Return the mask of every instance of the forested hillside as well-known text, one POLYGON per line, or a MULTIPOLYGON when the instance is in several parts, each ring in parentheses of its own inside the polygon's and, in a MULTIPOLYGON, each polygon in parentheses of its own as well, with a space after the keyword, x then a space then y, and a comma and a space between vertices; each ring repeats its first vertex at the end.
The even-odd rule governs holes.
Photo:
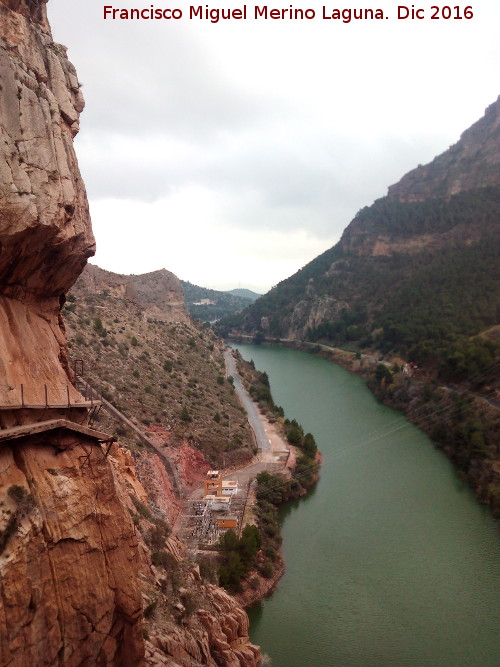
POLYGON ((426 165, 418 167, 389 188, 388 195, 358 212, 339 242, 238 315, 219 324, 221 333, 250 334, 256 342, 278 338, 292 340, 295 345, 324 356, 364 375, 378 399, 404 412, 443 449, 483 502, 500 517, 499 405, 500 387, 500 97, 455 145, 426 165))
POLYGON ((500 110, 500 98, 476 125, 465 132, 458 143, 426 167, 420 167, 390 189, 390 195, 361 210, 347 228, 338 244, 321 255, 258 300, 241 314, 222 322, 221 333, 236 330, 254 335, 323 342, 353 350, 373 349, 385 354, 390 353, 426 366, 443 379, 458 381, 492 363, 498 351, 498 345, 487 337, 471 338, 500 322, 500 185, 498 181, 500 110), (452 182, 447 176, 447 168, 453 175, 452 182), (432 179, 439 181, 439 188, 433 186, 432 179), (468 180, 467 169, 475 176, 468 180))

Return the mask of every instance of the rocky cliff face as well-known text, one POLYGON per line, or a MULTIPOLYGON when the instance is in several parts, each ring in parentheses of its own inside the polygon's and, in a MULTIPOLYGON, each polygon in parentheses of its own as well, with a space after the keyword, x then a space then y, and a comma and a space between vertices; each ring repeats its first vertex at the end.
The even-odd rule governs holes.
POLYGON ((66 58, 65 48, 53 43, 46 17, 45 2, 38 0, 1 1, 0 8, 0 421, 2 444, 0 455, 0 540, 2 548, 0 602, 0 664, 138 664, 144 651, 140 625, 142 601, 137 582, 138 558, 132 521, 117 498, 113 473, 95 438, 65 429, 43 430, 39 435, 19 434, 19 427, 63 417, 82 422, 86 417, 85 401, 70 381, 64 332, 60 311, 67 290, 73 284, 94 248, 86 197, 72 144, 83 102, 74 68, 66 58))
POLYGON ((0 5, 0 331, 0 400, 2 404, 20 404, 20 384, 24 385, 26 403, 41 403, 45 385, 51 394, 50 403, 61 403, 60 394, 69 391, 73 401, 78 400, 78 394, 68 382, 64 334, 59 315, 61 300, 95 250, 84 186, 80 177, 72 141, 78 130, 79 114, 84 107, 74 67, 67 60, 65 48, 53 42, 47 22, 45 2, 41 0, 1 0, 0 5))
POLYGON ((407 174, 396 184, 388 188, 388 199, 404 202, 413 202, 436 197, 449 197, 463 191, 490 186, 500 186, 500 97, 487 108, 483 117, 462 134, 459 141, 427 165, 419 166, 407 174))
POLYGON ((180 591, 181 597, 186 604, 180 603, 181 613, 186 614, 186 608, 196 596, 202 596, 211 603, 204 608, 196 610, 185 628, 171 628, 169 633, 153 629, 146 645, 146 657, 148 664, 159 665, 169 665, 173 667, 217 667, 221 665, 228 667, 254 667, 260 663, 260 652, 258 648, 250 644, 248 638, 248 616, 236 603, 234 598, 218 587, 209 584, 205 585, 201 582, 198 570, 194 568, 189 577, 190 590, 184 589, 180 591))
POLYGON ((137 580, 139 561, 136 537, 131 519, 119 500, 112 468, 91 441, 62 436, 57 445, 49 438, 40 436, 37 441, 25 439, 10 445, 3 445, 0 454, 0 493, 2 538, 0 605, 0 665, 7 665, 73 665, 92 664, 139 665, 144 651, 140 625, 142 599, 137 580))
MULTIPOLYGON (((500 188, 500 97, 487 108, 483 117, 463 133, 458 142, 427 165, 421 165, 407 174, 397 183, 389 187, 387 197, 375 203, 371 208, 380 210, 374 215, 366 215, 366 210, 361 211, 346 229, 340 242, 340 247, 346 252, 378 257, 399 254, 413 254, 426 250, 433 251, 450 246, 476 242, 484 237, 485 229, 482 215, 469 216, 464 219, 453 220, 453 213, 448 225, 440 225, 440 215, 446 206, 458 208, 468 205, 459 203, 461 194, 477 192, 480 199, 486 188, 500 188), (421 212, 417 224, 400 226, 385 224, 384 217, 393 219, 403 218, 407 215, 404 209, 405 204, 415 204, 413 209, 421 212)), ((496 189, 494 197, 499 198, 496 189)))
MULTIPOLYGON (((182 548, 174 542, 168 548, 160 519, 154 519, 146 507, 147 495, 136 477, 131 456, 116 448, 108 458, 101 443, 109 437, 88 427, 88 405, 71 381, 61 309, 68 291, 95 250, 84 187, 80 177, 72 143, 83 103, 75 70, 66 58, 65 48, 53 42, 46 17, 46 0, 0 0, 0 666, 21 665, 131 665, 161 664, 257 666, 260 651, 248 643, 247 618, 232 598, 218 599, 225 594, 196 579, 197 605, 177 589, 188 564, 178 568, 175 590, 170 590, 152 564, 151 551, 142 534, 154 535, 154 548, 169 549, 177 563, 182 548), (164 611, 177 604, 178 619, 169 624, 162 615, 145 647, 142 609, 160 596, 164 611), (138 506, 148 518, 143 520, 134 512, 138 506)), ((179 311, 180 289, 171 274, 159 271, 154 280, 174 303, 170 313, 179 311)), ((126 293, 161 318, 149 300, 147 285, 125 286, 126 293)))

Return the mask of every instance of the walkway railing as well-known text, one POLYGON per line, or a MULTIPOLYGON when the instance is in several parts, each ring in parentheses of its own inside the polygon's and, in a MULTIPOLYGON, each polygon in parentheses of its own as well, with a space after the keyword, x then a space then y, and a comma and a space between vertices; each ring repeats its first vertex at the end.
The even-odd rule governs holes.
POLYGON ((92 407, 95 402, 92 392, 85 390, 81 399, 73 386, 68 383, 58 383, 49 385, 43 384, 39 386, 28 385, 22 384, 8 388, 0 386, 0 410, 12 409, 35 408, 59 408, 82 407, 92 407))

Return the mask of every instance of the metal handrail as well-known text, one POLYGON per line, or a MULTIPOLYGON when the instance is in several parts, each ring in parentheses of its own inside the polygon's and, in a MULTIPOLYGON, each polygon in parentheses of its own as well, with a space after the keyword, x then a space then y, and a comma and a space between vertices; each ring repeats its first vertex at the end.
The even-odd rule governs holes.
POLYGON ((60 408, 88 407, 89 403, 92 408, 95 403, 94 392, 86 386, 83 401, 71 398, 71 391, 76 389, 68 383, 58 383, 58 385, 50 385, 44 384, 37 387, 27 387, 23 382, 19 385, 11 388, 7 391, 0 387, 0 409, 11 409, 42 408, 40 409, 60 408))

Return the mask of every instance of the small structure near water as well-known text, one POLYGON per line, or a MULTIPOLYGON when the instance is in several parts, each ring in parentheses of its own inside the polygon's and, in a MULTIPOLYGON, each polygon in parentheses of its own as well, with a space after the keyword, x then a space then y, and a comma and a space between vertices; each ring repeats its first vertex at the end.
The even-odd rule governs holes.
POLYGON ((221 471, 215 470, 208 470, 204 485, 204 489, 203 494, 205 499, 208 496, 235 496, 238 490, 238 485, 237 481, 231 480, 223 480, 221 471))

